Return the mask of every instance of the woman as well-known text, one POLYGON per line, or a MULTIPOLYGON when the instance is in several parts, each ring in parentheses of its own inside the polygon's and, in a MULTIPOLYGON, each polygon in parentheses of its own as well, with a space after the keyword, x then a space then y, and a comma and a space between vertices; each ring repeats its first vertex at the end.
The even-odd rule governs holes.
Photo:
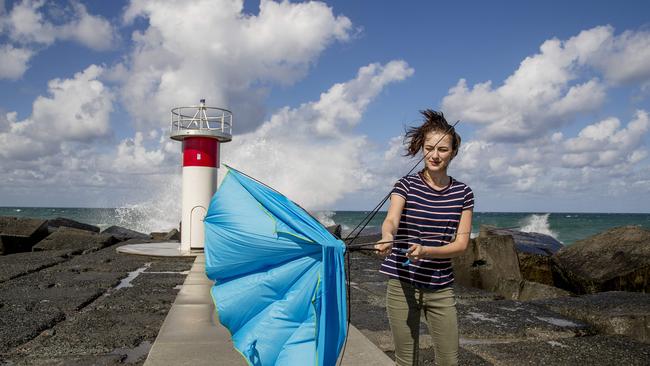
POLYGON ((398 180, 393 189, 387 216, 382 226, 382 239, 374 246, 380 253, 387 256, 382 264, 380 272, 389 276, 387 292, 387 311, 395 345, 396 364, 401 365, 417 365, 420 315, 423 310, 433 341, 437 365, 456 365, 458 361, 458 328, 454 294, 452 289, 453 277, 451 257, 462 255, 468 244, 474 203, 473 191, 465 184, 449 176, 447 170, 452 159, 457 155, 462 140, 445 119, 443 113, 430 110, 421 111, 425 121, 421 126, 408 129, 405 139, 408 156, 424 155, 424 169, 415 174, 405 176, 398 180))

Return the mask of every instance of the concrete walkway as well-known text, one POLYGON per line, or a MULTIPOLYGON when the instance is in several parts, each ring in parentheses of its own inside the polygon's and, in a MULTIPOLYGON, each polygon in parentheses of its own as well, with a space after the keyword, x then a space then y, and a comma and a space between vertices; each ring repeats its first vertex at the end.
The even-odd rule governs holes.
MULTIPOLYGON (((177 366, 186 365, 200 366, 205 365, 246 365, 244 358, 234 349, 228 330, 219 323, 210 294, 210 288, 214 283, 205 276, 205 256, 201 253, 197 258, 162 326, 146 361, 145 366, 173 365, 177 366)), ((347 346, 341 366, 371 365, 375 366, 394 365, 393 361, 371 342, 354 326, 350 325, 347 346)))

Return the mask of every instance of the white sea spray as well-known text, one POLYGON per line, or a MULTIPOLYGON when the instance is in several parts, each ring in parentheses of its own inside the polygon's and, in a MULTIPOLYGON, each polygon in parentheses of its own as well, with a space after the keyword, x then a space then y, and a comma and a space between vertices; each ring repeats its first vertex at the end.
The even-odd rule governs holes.
POLYGON ((336 222, 334 221, 334 217, 337 213, 333 211, 315 211, 317 212, 312 212, 312 215, 322 224, 327 227, 330 226, 336 225, 336 222))
POLYGON ((530 232, 539 233, 551 236, 557 239, 557 233, 551 230, 549 220, 550 212, 545 214, 532 214, 522 220, 522 225, 520 230, 524 232, 530 232))
POLYGON ((125 204, 115 209, 114 217, 103 220, 129 229, 144 233, 168 231, 175 228, 178 230, 182 215, 180 193, 181 195, 181 181, 180 176, 172 179, 166 184, 161 184, 155 187, 156 192, 151 195, 156 198, 150 198, 141 202, 125 204))

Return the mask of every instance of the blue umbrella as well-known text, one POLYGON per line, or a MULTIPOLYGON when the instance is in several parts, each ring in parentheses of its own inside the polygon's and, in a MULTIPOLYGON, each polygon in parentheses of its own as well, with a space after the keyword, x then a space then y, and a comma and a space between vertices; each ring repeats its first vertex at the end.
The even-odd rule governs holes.
POLYGON ((344 262, 345 244, 331 234, 315 219, 299 206, 275 190, 228 166, 228 171, 212 200, 205 219, 205 243, 206 271, 209 278, 216 281, 211 291, 220 322, 230 331, 234 345, 250 365, 335 365, 345 340, 347 319, 344 262))

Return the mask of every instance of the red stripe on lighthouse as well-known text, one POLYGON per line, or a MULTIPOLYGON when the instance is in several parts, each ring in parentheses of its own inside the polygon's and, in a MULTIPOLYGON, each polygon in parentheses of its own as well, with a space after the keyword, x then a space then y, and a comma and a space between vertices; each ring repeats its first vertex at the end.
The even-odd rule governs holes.
POLYGON ((218 167, 218 147, 219 141, 213 138, 201 137, 188 137, 183 140, 183 166, 191 166, 218 167))

